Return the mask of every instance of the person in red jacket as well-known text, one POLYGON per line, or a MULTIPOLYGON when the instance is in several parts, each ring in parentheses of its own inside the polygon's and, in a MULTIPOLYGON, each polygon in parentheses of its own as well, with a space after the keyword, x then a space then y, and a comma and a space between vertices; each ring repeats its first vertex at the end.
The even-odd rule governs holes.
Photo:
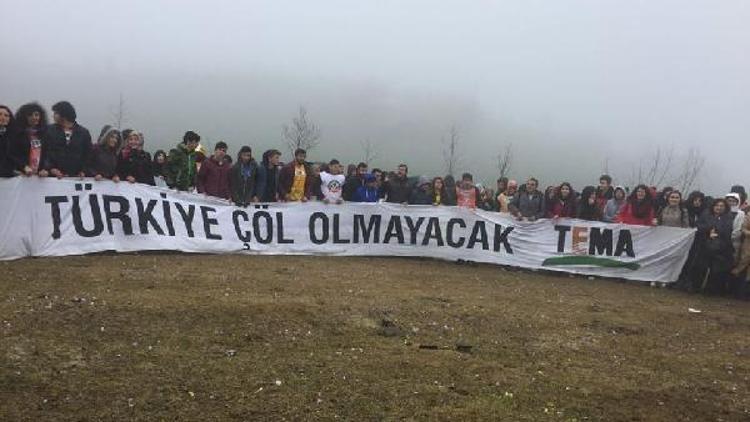
POLYGON ((204 160, 197 175, 197 189, 199 193, 203 193, 207 195, 227 199, 231 199, 230 176, 232 165, 232 160, 227 154, 227 144, 221 141, 216 144, 214 154, 208 159, 204 160))
POLYGON ((577 214, 576 199, 576 195, 570 183, 564 181, 560 186, 555 189, 553 198, 548 205, 546 218, 576 218, 577 214))
POLYGON ((625 224, 651 226, 655 225, 655 213, 653 195, 650 189, 645 185, 642 184, 637 186, 628 198, 627 203, 624 205, 616 219, 616 222, 625 224))

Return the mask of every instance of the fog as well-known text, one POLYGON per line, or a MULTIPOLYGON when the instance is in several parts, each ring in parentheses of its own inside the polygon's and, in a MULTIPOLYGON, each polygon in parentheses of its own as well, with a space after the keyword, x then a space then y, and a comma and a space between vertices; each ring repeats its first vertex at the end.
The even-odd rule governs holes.
POLYGON ((148 151, 174 147, 186 130, 197 130, 208 147, 223 139, 234 154, 242 144, 252 146, 257 157, 267 148, 285 149, 280 131, 302 104, 322 131, 320 145, 307 154, 311 160, 353 162, 362 160, 361 140, 370 139, 379 155, 373 165, 391 170, 400 162, 409 163, 412 174, 444 174, 443 141, 452 125, 459 129, 460 168, 474 173, 476 180, 492 184, 496 176, 496 156, 509 142, 513 144, 512 178, 539 177, 542 187, 568 180, 578 188, 595 183, 605 167, 619 184, 634 183, 639 162, 647 167, 657 147, 674 150, 674 169, 663 183, 670 183, 689 148, 698 147, 707 160, 696 187, 722 194, 734 183, 750 184, 750 53, 750 3, 745 0, 704 1, 676 0, 642 1, 601 0, 469 2, 461 1, 294 2, 178 1, 38 1, 25 3, 2 0, 0 102, 14 108, 34 99, 48 107, 64 98, 76 106, 80 122, 96 136, 103 124, 110 124, 121 93, 125 103, 125 126, 144 131, 148 151))

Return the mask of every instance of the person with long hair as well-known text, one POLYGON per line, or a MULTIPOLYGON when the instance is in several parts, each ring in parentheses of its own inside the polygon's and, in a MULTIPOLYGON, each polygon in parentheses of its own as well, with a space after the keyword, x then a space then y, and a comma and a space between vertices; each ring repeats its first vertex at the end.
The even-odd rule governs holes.
POLYGON ((120 178, 126 180, 131 183, 140 183, 155 186, 155 181, 153 175, 153 168, 150 154, 142 149, 141 137, 139 131, 131 129, 127 131, 128 135, 125 140, 125 144, 118 155, 118 159, 117 172, 120 178))
POLYGON ((650 189, 644 184, 639 184, 633 191, 616 219, 616 222, 626 224, 634 225, 653 226, 655 222, 655 212, 652 193, 650 189))
POLYGON ((627 194, 623 186, 618 186, 614 188, 613 197, 607 201, 603 212, 602 221, 609 223, 615 222, 617 216, 620 212, 626 201, 627 194))
POLYGON ((119 175, 117 174, 118 152, 121 143, 120 132, 115 128, 110 125, 105 125, 102 129, 97 142, 89 156, 89 162, 86 169, 87 176, 93 177, 98 181, 105 179, 110 179, 115 182, 119 182, 119 175))
POLYGON ((547 207, 547 213, 546 217, 554 219, 559 218, 576 218, 577 214, 576 197, 576 193, 569 182, 562 182, 556 189, 555 187, 554 195, 547 207))
POLYGON ((47 130, 47 115, 43 107, 37 103, 28 103, 20 107, 16 113, 14 126, 8 142, 8 158, 14 170, 26 176, 36 175, 47 176, 47 171, 43 169, 41 164, 44 138, 47 130))
POLYGON ((673 187, 667 186, 662 189, 662 191, 657 194, 655 198, 655 211, 658 216, 661 210, 667 206, 669 201, 669 196, 674 189, 673 187))
POLYGON ((699 242, 698 255, 701 261, 701 265, 693 284, 693 289, 705 290, 710 293, 724 293, 728 291, 731 279, 730 272, 734 265, 734 248, 732 242, 732 237, 734 218, 731 214, 729 206, 724 198, 714 200, 708 212, 704 213, 698 220, 696 238, 699 242))
POLYGON ((666 205, 658 212, 657 219, 657 224, 662 226, 688 228, 690 227, 688 213, 682 206, 682 194, 677 190, 672 190, 668 196, 666 205))
POLYGON ((554 206, 557 192, 557 187, 550 185, 545 190, 545 217, 551 213, 551 208, 554 206))
POLYGON ((509 180, 505 190, 497 195, 498 208, 499 212, 504 213, 510 213, 509 206, 510 204, 518 193, 518 182, 515 180, 509 180))
POLYGON ((688 213, 688 221, 690 227, 696 227, 698 218, 704 213, 708 206, 705 194, 699 191, 692 191, 689 195, 685 202, 684 207, 688 213))
POLYGON ((437 206, 438 205, 448 205, 447 202, 448 198, 446 193, 446 189, 443 178, 438 176, 433 178, 431 185, 431 190, 432 204, 437 206))
MULTIPOLYGON (((161 184, 162 186, 166 185, 166 177, 167 155, 165 151, 160 149, 156 151, 153 155, 152 168, 152 172, 155 178, 161 180, 161 184)), ((157 185, 159 184, 157 181, 157 185)))
POLYGON ((597 201, 597 189, 593 186, 586 186, 582 191, 578 206, 578 210, 577 218, 582 220, 593 221, 601 221, 602 217, 602 212, 597 201))
POLYGON ((14 174, 13 169, 13 165, 8 155, 9 147, 9 141, 14 125, 14 117, 10 108, 4 105, 0 105, 0 177, 12 177, 14 174))

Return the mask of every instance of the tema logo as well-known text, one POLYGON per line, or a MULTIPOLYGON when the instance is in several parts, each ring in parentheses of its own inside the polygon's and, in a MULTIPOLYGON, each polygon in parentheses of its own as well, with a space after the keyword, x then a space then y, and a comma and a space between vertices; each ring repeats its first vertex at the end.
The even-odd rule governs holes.
POLYGON ((627 257, 635 258, 631 231, 627 229, 618 230, 616 243, 613 230, 608 228, 560 225, 556 225, 555 229, 558 233, 558 239, 557 252, 566 255, 544 259, 542 266, 569 266, 574 265, 595 266, 613 268, 626 268, 634 271, 640 268, 640 264, 633 262, 625 262, 611 257, 621 257, 624 253, 627 257), (571 236, 567 237, 569 232, 571 236))

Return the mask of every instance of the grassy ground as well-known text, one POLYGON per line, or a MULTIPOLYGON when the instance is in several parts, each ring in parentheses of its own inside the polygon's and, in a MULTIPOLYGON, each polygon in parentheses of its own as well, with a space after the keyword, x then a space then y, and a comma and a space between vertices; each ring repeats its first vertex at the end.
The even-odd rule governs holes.
POLYGON ((494 266, 468 266, 436 261, 395 259, 173 255, 118 255, 22 260, 0 264, 0 420, 147 420, 480 420, 725 421, 750 419, 750 306, 744 302, 698 296, 636 284, 522 272, 510 272, 494 266))

